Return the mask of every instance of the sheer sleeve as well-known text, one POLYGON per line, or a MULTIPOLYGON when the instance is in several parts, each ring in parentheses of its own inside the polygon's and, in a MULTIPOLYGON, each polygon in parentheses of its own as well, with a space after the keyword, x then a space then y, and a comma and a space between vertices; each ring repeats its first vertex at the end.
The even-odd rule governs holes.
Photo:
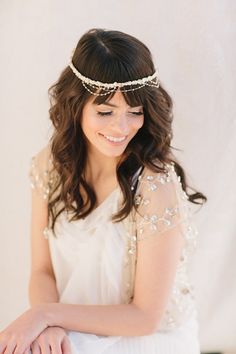
POLYGON ((139 183, 135 198, 135 203, 137 206, 137 210, 135 218, 136 225, 137 241, 140 241, 155 236, 159 236, 178 225, 181 231, 185 232, 184 228, 187 227, 185 221, 187 221, 189 216, 189 208, 187 199, 188 199, 187 195, 183 189, 181 184, 180 177, 176 174, 173 164, 166 164, 166 173, 158 172, 153 172, 147 168, 139 178, 139 183))
POLYGON ((31 188, 35 190, 45 201, 48 201, 49 194, 54 180, 52 173, 52 161, 50 153, 50 149, 49 144, 42 149, 35 155, 31 157, 29 171, 28 175, 31 183, 31 188))

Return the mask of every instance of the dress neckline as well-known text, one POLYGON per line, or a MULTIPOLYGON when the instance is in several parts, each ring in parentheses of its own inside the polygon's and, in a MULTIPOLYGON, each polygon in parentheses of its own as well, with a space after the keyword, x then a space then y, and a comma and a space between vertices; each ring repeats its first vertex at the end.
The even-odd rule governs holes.
MULTIPOLYGON (((119 191, 120 193, 121 191, 119 183, 116 188, 111 192, 108 195, 97 207, 93 209, 89 215, 93 215, 97 213, 109 200, 110 202, 111 197, 119 191)), ((135 182, 136 184, 138 179, 137 177, 139 176, 141 170, 141 172, 143 171, 143 167, 141 166, 136 172, 133 177, 132 185, 134 186, 135 182)))
POLYGON ((119 184, 113 191, 109 193, 107 197, 95 208, 93 209, 91 213, 97 212, 97 210, 99 210, 102 206, 108 202, 115 192, 117 192, 120 188, 119 184))

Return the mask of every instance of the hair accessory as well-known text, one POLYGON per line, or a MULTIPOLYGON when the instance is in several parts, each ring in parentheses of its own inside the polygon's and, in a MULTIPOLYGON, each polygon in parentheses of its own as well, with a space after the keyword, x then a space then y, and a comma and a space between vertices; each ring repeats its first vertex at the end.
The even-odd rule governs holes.
POLYGON ((114 91, 117 87, 122 88, 125 86, 139 86, 134 88, 128 89, 122 89, 121 92, 134 91, 143 87, 147 85, 147 86, 151 86, 156 87, 158 88, 160 83, 158 77, 158 71, 156 70, 153 75, 139 79, 131 81, 124 82, 120 82, 106 83, 98 81, 93 80, 87 77, 86 77, 79 72, 73 64, 72 59, 72 57, 69 63, 69 65, 75 75, 81 80, 83 85, 90 93, 94 95, 99 96, 107 95, 114 91), (99 93, 91 91, 88 85, 94 89, 96 90, 100 88, 109 92, 104 93, 99 93))

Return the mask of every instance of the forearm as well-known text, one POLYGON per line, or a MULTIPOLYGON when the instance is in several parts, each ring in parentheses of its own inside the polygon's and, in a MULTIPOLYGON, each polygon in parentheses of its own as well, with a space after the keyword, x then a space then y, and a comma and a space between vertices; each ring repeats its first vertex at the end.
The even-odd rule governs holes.
POLYGON ((135 305, 131 304, 103 305, 84 305, 70 304, 55 303, 51 304, 43 304, 42 310, 46 316, 47 326, 59 326, 69 330, 91 333, 99 335, 116 336, 139 336, 153 334, 153 328, 152 323, 149 317, 135 305))
POLYGON ((29 283, 29 301, 31 306, 32 306, 43 303, 55 303, 59 301, 58 291, 57 291, 55 279, 53 276, 48 273, 42 271, 32 272, 29 283))

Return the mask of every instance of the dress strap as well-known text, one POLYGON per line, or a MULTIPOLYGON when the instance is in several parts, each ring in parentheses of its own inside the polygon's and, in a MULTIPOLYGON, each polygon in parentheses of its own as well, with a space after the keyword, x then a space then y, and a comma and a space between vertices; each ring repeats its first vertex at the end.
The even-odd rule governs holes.
POLYGON ((140 166, 140 167, 135 173, 132 178, 132 184, 131 188, 133 192, 134 191, 135 194, 135 190, 136 192, 139 177, 141 174, 144 168, 144 166, 140 166))

